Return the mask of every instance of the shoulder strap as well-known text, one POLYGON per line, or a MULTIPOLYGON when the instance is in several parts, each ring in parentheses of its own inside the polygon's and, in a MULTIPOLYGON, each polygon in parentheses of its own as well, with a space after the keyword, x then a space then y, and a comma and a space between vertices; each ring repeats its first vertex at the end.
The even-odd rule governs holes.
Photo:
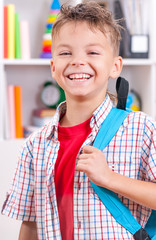
POLYGON ((124 110, 126 109, 127 95, 128 97, 129 88, 129 84, 127 80, 121 77, 118 77, 117 81, 116 82, 116 87, 117 97, 118 101, 117 106, 118 109, 122 109, 124 110))
MULTIPOLYGON (((130 211, 121 201, 115 193, 109 190, 96 185, 92 182, 91 183, 93 188, 95 192, 96 192, 100 199, 116 220, 119 224, 120 224, 130 232, 131 232, 136 240, 150 239, 150 238, 145 230, 141 228, 140 224, 139 224, 133 216, 130 211)), ((130 112, 115 108, 112 108, 112 109, 107 117, 103 123, 100 129, 94 142, 93 146, 101 150, 103 150, 109 143, 118 130, 121 125, 126 117, 127 117, 129 113, 130 112)), ((156 227, 154 225, 156 219, 155 218, 149 222, 153 223, 153 227, 154 227, 156 231, 156 227), (154 219, 154 223, 153 222, 154 219)), ((152 238, 155 235, 151 234, 152 238)), ((151 239, 155 240, 155 237, 151 239)), ((149 231, 150 227, 148 227, 149 231)))
POLYGON ((115 108, 112 108, 110 112, 104 121, 95 139, 93 146, 97 147, 98 149, 103 150, 109 143, 118 130, 125 118, 128 116, 129 113, 130 112, 119 109, 115 108))
POLYGON ((152 212, 145 227, 145 229, 149 234, 152 240, 156 240, 156 210, 152 210, 152 212))
MULTIPOLYGON (((100 199, 113 216, 116 220, 119 223, 123 226, 134 235, 136 231, 138 231, 141 227, 134 219, 131 213, 127 207, 122 203, 115 193, 107 189, 98 186, 92 182, 91 183, 93 188, 95 192, 96 192, 100 199)), ((127 116, 128 114, 129 113, 121 109, 113 108, 112 109, 107 117, 103 123, 99 131, 95 140, 93 146, 101 150, 103 150, 109 143, 118 130, 124 120, 127 116)))

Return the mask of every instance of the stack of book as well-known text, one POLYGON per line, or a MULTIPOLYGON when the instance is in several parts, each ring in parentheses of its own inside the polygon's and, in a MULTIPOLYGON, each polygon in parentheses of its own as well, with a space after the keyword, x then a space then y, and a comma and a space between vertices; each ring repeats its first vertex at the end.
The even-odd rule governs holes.
POLYGON ((22 59, 20 58, 25 59, 30 58, 30 44, 29 29, 29 25, 27 21, 19 21, 19 14, 15 12, 15 6, 14 4, 4 5, 4 58, 15 59, 13 58, 22 59))
POLYGON ((32 113, 32 125, 30 125, 24 126, 24 137, 26 138, 35 131, 36 131, 41 127, 50 122, 56 111, 56 109, 46 108, 40 108, 38 109, 34 109, 32 113))
POLYGON ((51 119, 54 115, 56 111, 56 109, 46 108, 39 108, 41 109, 36 109, 33 111, 32 118, 33 122, 33 126, 37 127, 41 127, 51 121, 51 119))
POLYGON ((58 0, 54 0, 51 6, 50 13, 47 20, 46 29, 44 34, 43 34, 42 51, 40 55, 40 58, 52 58, 51 49, 52 43, 52 39, 51 35, 53 24, 55 21, 57 17, 59 12, 60 12, 60 4, 58 0))
POLYGON ((22 90, 21 86, 8 85, 6 79, 6 74, 4 71, 3 77, 3 81, 1 81, 1 88, 2 86, 1 96, 0 109, 2 113, 1 123, 0 136, 1 139, 6 139, 23 138, 23 132, 22 109, 22 90))
POLYGON ((25 138, 29 136, 32 133, 37 130, 44 125, 51 121, 51 119, 54 115, 56 111, 56 109, 46 108, 42 108, 34 109, 32 113, 32 125, 23 126, 22 109, 23 109, 22 98, 22 87, 18 85, 6 85, 6 82, 4 88, 7 92, 6 94, 4 110, 5 111, 4 115, 5 115, 4 123, 5 139, 25 138))

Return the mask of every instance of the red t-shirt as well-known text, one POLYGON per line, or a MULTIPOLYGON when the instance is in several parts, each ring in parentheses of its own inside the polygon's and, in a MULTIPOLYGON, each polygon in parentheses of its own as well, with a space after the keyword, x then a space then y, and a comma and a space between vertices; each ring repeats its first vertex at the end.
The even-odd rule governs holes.
POLYGON ((55 166, 55 181, 56 195, 59 215, 60 225, 62 240, 74 240, 74 230, 73 232, 74 227, 73 214, 73 189, 74 177, 76 158, 79 151, 83 143, 91 131, 90 126, 90 119, 80 124, 72 127, 63 127, 59 126, 58 131, 58 138, 60 142, 60 146, 55 166))

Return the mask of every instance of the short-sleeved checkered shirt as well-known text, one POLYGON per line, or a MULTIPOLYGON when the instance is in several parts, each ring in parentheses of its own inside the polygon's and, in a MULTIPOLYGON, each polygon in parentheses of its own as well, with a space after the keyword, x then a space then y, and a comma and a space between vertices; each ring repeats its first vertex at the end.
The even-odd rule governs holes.
MULTIPOLYGON (((54 176, 54 168, 59 148, 58 135, 58 123, 60 116, 66 110, 66 104, 61 104, 51 122, 45 126, 39 131, 33 134, 27 139, 21 152, 13 181, 11 189, 2 209, 2 213, 16 219, 27 221, 37 221, 38 237, 39 240, 59 240, 61 239, 57 206, 55 191, 54 176)), ((107 147, 103 151, 106 157, 109 166, 112 170, 128 177, 148 181, 156 182, 156 125, 148 116, 141 112, 131 112, 124 121, 120 128, 107 147)), ((121 226, 120 226, 101 202, 93 189, 87 176, 81 172, 75 171, 74 182, 74 194, 73 198, 74 204, 73 217, 74 215, 74 240, 97 240, 108 239, 110 240, 133 239, 132 235, 121 226)), ((112 103, 108 95, 105 100, 96 110, 93 114, 90 124, 92 131, 83 145, 92 145, 98 131, 102 123, 106 118, 112 107, 112 103)), ((151 212, 148 208, 141 206, 121 196, 118 196, 131 211, 134 216, 143 227, 146 223, 151 212)))

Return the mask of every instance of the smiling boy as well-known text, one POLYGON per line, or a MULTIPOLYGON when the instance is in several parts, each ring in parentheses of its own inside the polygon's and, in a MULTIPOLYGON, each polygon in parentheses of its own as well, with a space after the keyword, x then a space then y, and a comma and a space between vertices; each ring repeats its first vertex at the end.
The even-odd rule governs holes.
MULTIPOLYGON (((110 44, 110 39, 105 37, 104 33, 97 29, 93 29, 88 27, 88 23, 84 21, 78 22, 71 21, 67 24, 64 24, 61 29, 53 38, 53 60, 51 61, 52 69, 52 75, 54 79, 57 79, 59 85, 64 89, 65 89, 67 102, 70 102, 67 105, 70 112, 68 112, 74 116, 69 116, 69 119, 75 121, 70 124, 75 125, 80 123, 79 117, 81 117, 83 121, 89 118, 91 114, 103 101, 105 99, 108 81, 109 77, 115 78, 120 74, 122 65, 122 61, 121 57, 115 55, 114 50, 110 44), (76 104, 76 107, 83 109, 85 109, 84 114, 78 117, 72 112, 75 107, 73 104, 76 104), (87 113, 86 108, 91 108, 87 113), (84 116, 87 114, 89 116, 84 116)), ((68 114, 66 114, 62 120, 65 121, 68 114)))
POLYGON ((52 76, 65 91, 66 102, 61 104, 51 122, 45 126, 38 132, 29 137, 24 145, 17 169, 12 188, 4 205, 2 213, 23 220, 19 240, 51 239, 76 240, 81 239, 96 240, 108 239, 113 240, 118 239, 133 239, 132 235, 120 225, 116 221, 101 202, 91 186, 90 181, 115 192, 143 227, 147 221, 152 209, 156 209, 156 148, 155 144, 156 138, 156 125, 148 116, 141 112, 133 112, 129 114, 107 147, 101 151, 92 146, 101 125, 111 110, 113 105, 107 93, 107 86, 109 78, 116 78, 120 75, 122 68, 122 58, 118 55, 120 40, 120 27, 113 19, 111 13, 94 2, 90 2, 71 7, 62 7, 60 15, 53 27, 52 38, 52 53, 51 68, 52 76))

